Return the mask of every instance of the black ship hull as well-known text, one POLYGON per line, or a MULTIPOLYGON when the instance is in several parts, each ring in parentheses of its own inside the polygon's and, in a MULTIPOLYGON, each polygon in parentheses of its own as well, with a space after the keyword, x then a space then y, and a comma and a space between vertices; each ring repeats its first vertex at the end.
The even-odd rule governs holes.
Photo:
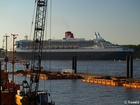
MULTIPOLYGON (((83 52, 85 51, 81 52, 55 52, 49 51, 51 52, 43 52, 42 55, 42 59, 45 60, 71 60, 73 56, 76 56, 77 58, 77 60, 124 60, 126 59, 126 55, 127 56, 133 55, 133 52, 129 51, 131 52, 118 51, 110 52, 83 52)), ((32 59, 32 53, 30 52, 16 52, 15 55, 17 59, 27 60, 32 59)))

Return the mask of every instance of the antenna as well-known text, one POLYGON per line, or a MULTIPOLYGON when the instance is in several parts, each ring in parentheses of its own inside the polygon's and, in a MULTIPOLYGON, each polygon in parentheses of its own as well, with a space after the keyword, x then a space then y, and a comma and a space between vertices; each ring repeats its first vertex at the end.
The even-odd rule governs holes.
POLYGON ((97 38, 98 40, 98 36, 95 31, 96 40, 97 38))

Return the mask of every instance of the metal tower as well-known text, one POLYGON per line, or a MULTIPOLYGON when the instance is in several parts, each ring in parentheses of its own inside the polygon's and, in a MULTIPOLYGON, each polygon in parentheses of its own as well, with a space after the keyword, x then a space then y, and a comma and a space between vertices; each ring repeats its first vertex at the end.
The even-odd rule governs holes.
POLYGON ((35 25, 34 31, 33 42, 33 47, 32 45, 33 49, 32 55, 31 70, 30 85, 31 92, 37 92, 38 90, 39 82, 39 78, 41 70, 41 62, 42 56, 43 42, 45 27, 47 6, 48 0, 37 0, 36 3, 37 6, 36 7, 35 25))
POLYGON ((32 51, 31 69, 31 71, 30 76, 31 74, 30 81, 30 85, 25 79, 22 84, 23 88, 23 93, 22 91, 23 98, 21 99, 22 105, 51 105, 55 105, 55 103, 53 101, 49 102, 48 98, 49 94, 47 92, 38 90, 39 84, 39 78, 41 71, 41 65, 42 55, 43 43, 43 39, 44 37, 46 17, 47 7, 48 0, 36 0, 36 9, 35 24, 33 40, 32 51), (44 97, 44 99, 43 99, 39 97, 44 97))

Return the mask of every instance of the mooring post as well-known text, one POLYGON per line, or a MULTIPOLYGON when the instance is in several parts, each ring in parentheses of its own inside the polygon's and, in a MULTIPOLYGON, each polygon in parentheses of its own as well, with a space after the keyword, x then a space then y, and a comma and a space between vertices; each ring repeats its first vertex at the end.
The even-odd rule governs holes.
POLYGON ((74 71, 75 66, 74 68, 74 55, 72 58, 72 68, 74 71))
POLYGON ((133 56, 131 54, 130 59, 130 78, 133 78, 133 56))
POLYGON ((126 56, 126 77, 129 78, 129 56, 126 56))
POLYGON ((75 55, 74 59, 75 57, 75 73, 77 73, 77 57, 75 55))
POLYGON ((74 73, 77 73, 77 58, 78 57, 74 56, 72 58, 72 68, 74 71, 74 73))

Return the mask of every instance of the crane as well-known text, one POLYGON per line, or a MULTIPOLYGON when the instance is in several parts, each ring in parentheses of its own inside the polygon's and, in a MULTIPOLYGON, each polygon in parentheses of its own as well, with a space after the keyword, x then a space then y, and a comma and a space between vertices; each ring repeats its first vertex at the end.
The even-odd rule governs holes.
MULTIPOLYGON (((43 41, 45 29, 46 17, 47 6, 48 0, 36 0, 36 8, 35 23, 34 30, 33 43, 32 48, 33 46, 32 55, 31 68, 30 85, 25 79, 22 83, 23 89, 23 95, 26 96, 26 98, 22 98, 24 99, 21 101, 25 102, 26 100, 27 96, 29 99, 27 100, 32 101, 29 104, 34 100, 34 105, 44 105, 43 103, 44 103, 44 102, 40 102, 42 101, 37 102, 36 98, 40 96, 38 95, 43 95, 43 97, 48 96, 48 93, 44 92, 45 91, 40 91, 38 90, 39 86, 39 78, 41 70, 42 51, 43 47, 43 41), (38 104, 39 103, 41 104, 38 104)), ((45 102, 46 105, 54 105, 54 102, 45 102)))
POLYGON ((39 80, 39 76, 41 71, 41 61, 42 57, 43 41, 45 28, 45 24, 46 20, 45 22, 46 17, 47 5, 48 0, 38 0, 37 3, 36 11, 35 24, 34 30, 33 43, 32 61, 31 66, 31 71, 30 86, 31 90, 36 92, 37 91, 38 91, 39 80))

